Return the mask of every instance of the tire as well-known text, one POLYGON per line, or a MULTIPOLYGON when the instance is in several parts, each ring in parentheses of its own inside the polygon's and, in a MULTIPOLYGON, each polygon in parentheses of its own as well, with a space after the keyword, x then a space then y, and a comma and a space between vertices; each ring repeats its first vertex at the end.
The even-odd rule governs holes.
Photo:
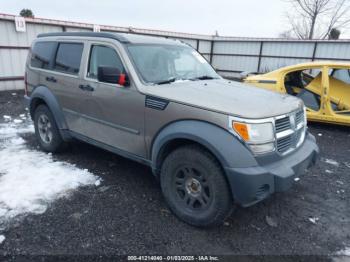
POLYGON ((196 145, 191 145, 178 148, 169 154, 162 165, 160 175, 162 192, 172 212, 185 222, 191 225, 201 227, 208 227, 222 225, 225 219, 230 213, 233 207, 233 202, 229 186, 225 178, 221 167, 217 160, 208 151, 201 147, 196 145))
POLYGON ((34 120, 35 134, 40 146, 43 151, 55 153, 56 152, 60 152, 66 147, 66 143, 63 140, 59 132, 59 130, 52 114, 48 107, 45 105, 39 105, 36 109, 34 115, 34 120))

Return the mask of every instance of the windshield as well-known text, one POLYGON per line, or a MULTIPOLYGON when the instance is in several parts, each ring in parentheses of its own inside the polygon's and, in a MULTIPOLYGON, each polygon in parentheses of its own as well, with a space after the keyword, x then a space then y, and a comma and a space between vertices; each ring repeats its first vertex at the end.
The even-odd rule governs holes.
POLYGON ((133 45, 127 46, 136 67, 143 80, 148 83, 157 84, 162 84, 174 82, 178 80, 199 80, 220 78, 213 68, 210 65, 197 51, 189 47, 185 46, 147 44, 143 45, 133 45))

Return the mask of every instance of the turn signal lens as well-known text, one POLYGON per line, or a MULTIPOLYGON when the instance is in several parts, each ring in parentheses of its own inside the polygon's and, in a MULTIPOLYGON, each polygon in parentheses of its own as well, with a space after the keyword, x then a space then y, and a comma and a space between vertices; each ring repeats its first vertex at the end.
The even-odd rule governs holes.
POLYGON ((249 133, 247 124, 235 122, 233 122, 233 129, 240 135, 243 140, 248 141, 249 141, 250 137, 249 138, 249 133))

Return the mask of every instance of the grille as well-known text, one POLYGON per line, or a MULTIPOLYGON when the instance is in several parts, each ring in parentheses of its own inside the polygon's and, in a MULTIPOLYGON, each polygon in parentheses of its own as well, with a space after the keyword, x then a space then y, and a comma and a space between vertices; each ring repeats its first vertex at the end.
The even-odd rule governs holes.
POLYGON ((291 148, 292 144, 292 136, 288 135, 290 136, 287 136, 277 140, 277 146, 278 152, 283 153, 287 151, 291 148))
POLYGON ((304 111, 300 111, 296 113, 296 123, 298 126, 298 124, 303 122, 304 120, 304 111))
POLYGON ((290 118, 288 115, 287 117, 281 118, 276 120, 275 122, 276 132, 281 132, 287 130, 291 128, 290 119, 290 118))
POLYGON ((304 112, 305 111, 302 110, 292 113, 287 116, 275 120, 275 127, 276 135, 277 139, 276 144, 277 151, 282 154, 289 152, 298 147, 302 142, 304 140, 306 128, 306 123, 304 123, 304 112))

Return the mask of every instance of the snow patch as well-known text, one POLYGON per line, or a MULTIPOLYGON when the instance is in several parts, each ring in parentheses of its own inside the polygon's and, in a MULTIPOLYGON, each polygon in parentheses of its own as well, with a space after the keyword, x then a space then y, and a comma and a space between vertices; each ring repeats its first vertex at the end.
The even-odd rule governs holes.
POLYGON ((324 171, 329 174, 335 173, 333 171, 327 169, 327 170, 324 171))
POLYGON ((99 178, 98 181, 97 179, 95 183, 94 183, 96 187, 100 186, 101 185, 101 181, 99 178))
POLYGON ((342 250, 337 252, 336 254, 342 256, 350 256, 350 247, 347 247, 342 250))
POLYGON ((3 118, 6 120, 11 120, 11 116, 5 115, 3 115, 3 118))
POLYGON ((339 166, 339 163, 336 161, 332 159, 325 159, 324 162, 331 165, 338 166, 339 166))
POLYGON ((265 219, 266 223, 270 226, 273 227, 277 227, 278 225, 276 221, 272 217, 268 216, 266 216, 265 219))
POLYGON ((308 219, 311 223, 316 224, 317 222, 318 220, 319 222, 319 218, 315 217, 309 217, 308 219))
POLYGON ((49 204, 59 198, 66 196, 73 190, 81 186, 93 185, 100 179, 87 170, 83 170, 65 162, 55 161, 51 155, 46 153, 30 149, 26 147, 25 140, 19 135, 25 133, 33 133, 34 127, 28 119, 25 123, 10 123, 0 124, 0 225, 17 216, 29 213, 39 214, 45 212, 49 204))
POLYGON ((19 137, 18 135, 25 133, 35 132, 34 131, 34 126, 32 125, 27 122, 22 125, 19 125, 15 123, 8 123, 0 124, 0 143, 2 139, 10 138, 19 137))
POLYGON ((4 242, 5 238, 5 236, 4 235, 0 235, 0 244, 2 244, 4 242))
POLYGON ((13 122, 17 124, 21 123, 24 121, 19 119, 14 119, 13 122))

